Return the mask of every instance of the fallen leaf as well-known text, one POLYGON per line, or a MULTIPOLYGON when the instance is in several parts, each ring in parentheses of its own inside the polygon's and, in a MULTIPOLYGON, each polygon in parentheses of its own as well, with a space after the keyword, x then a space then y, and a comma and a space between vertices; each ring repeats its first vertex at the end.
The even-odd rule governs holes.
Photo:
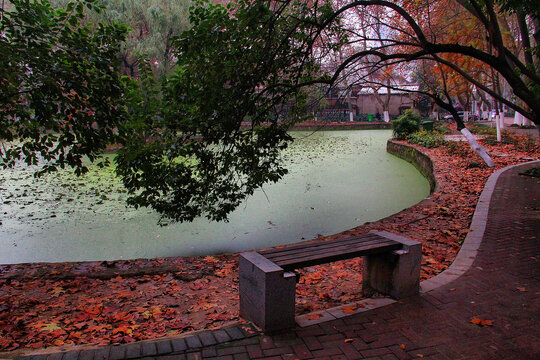
POLYGON ((493 321, 491 320, 486 320, 477 318, 473 318, 471 321, 471 323, 472 323, 479 326, 493 326, 493 321))
POLYGON ((118 333, 122 333, 126 335, 131 335, 133 331, 131 327, 125 326, 121 326, 116 328, 112 331, 112 333, 113 335, 118 333))
POLYGON ((518 290, 522 292, 528 291, 525 289, 527 288, 521 287, 517 287, 517 291, 518 290))
POLYGON ((61 346, 65 344, 64 341, 60 340, 61 339, 56 339, 53 343, 53 345, 57 346, 61 346))
POLYGON ((61 326, 60 328, 57 323, 52 322, 47 324, 46 324, 40 329, 43 331, 47 331, 52 332, 57 330, 61 330, 61 326))
POLYGON ((345 339, 344 342, 347 343, 353 342, 355 340, 348 338, 350 339, 345 339))
POLYGON ((406 346, 403 344, 401 344, 400 347, 401 349, 405 350, 406 346))
POLYGON ((314 313, 306 315, 306 319, 309 320, 317 320, 321 318, 323 316, 319 313, 314 313))
POLYGON ((342 306, 341 308, 345 314, 355 314, 356 312, 357 306, 355 305, 350 305, 346 306, 342 306))

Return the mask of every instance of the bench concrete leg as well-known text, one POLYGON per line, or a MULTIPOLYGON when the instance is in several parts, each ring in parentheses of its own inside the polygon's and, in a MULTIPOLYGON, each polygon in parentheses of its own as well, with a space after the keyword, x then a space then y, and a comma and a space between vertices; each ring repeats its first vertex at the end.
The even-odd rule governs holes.
POLYGON ((296 276, 293 272, 286 272, 280 267, 256 252, 240 253, 239 262, 239 276, 240 316, 252 322, 266 332, 270 332, 295 327, 295 298, 296 276))
POLYGON ((393 253, 387 253, 364 256, 363 292, 365 296, 371 296, 374 291, 379 292, 397 299, 408 297, 419 293, 421 257, 421 243, 385 231, 376 233, 379 235, 403 243, 403 249, 394 251, 393 253))

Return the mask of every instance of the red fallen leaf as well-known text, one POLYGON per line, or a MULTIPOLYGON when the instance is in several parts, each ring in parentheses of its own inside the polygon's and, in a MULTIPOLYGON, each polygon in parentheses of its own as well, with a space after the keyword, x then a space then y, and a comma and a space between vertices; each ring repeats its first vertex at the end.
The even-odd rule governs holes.
POLYGON ((80 332, 76 331, 78 332, 73 332, 69 333, 68 338, 69 339, 80 340, 81 336, 82 336, 82 332, 80 332))
POLYGON ((38 342, 27 345, 31 348, 36 349, 42 348, 44 345, 43 341, 40 341, 38 342))
POLYGON ((486 320, 477 318, 473 318, 471 321, 471 323, 472 323, 479 326, 493 326, 493 321, 491 320, 486 320))
POLYGON ((54 341, 53 344, 53 345, 57 346, 61 346, 65 344, 64 341, 63 341, 59 339, 58 339, 54 341))
POLYGON ((131 291, 123 290, 125 291, 120 291, 115 294, 116 297, 121 298, 130 298, 134 296, 134 295, 131 291))
POLYGON ((234 319, 234 315, 227 313, 215 313, 213 314, 207 314, 207 319, 217 322, 218 321, 226 321, 234 319))
POLYGON ((112 334, 114 335, 120 333, 122 333, 126 335, 132 335, 133 331, 134 330, 130 327, 123 325, 125 326, 120 326, 114 329, 113 328, 112 334))
POLYGON ((525 289, 527 288, 522 287, 517 287, 516 289, 522 292, 528 291, 525 289))
POLYGON ((88 327, 87 331, 90 332, 101 332, 103 331, 111 328, 111 326, 107 324, 108 325, 97 325, 88 327))
POLYGON ((250 334, 254 334, 255 332, 252 328, 248 327, 246 327, 242 326, 243 331, 244 331, 250 334))
POLYGON ((344 342, 347 343, 353 342, 355 340, 348 338, 350 339, 345 339, 344 342))
POLYGON ((72 325, 75 329, 80 330, 85 327, 88 326, 88 323, 84 322, 74 322, 72 325))
POLYGON ((336 273, 335 276, 340 279, 343 278, 347 278, 349 277, 349 273, 345 271, 340 271, 336 273))
POLYGON ((321 318, 322 316, 322 314, 318 313, 314 313, 306 315, 306 319, 309 320, 317 320, 321 318))
POLYGON ((323 293, 319 293, 318 298, 321 300, 327 300, 331 299, 331 294, 327 292, 321 292, 323 293))
POLYGON ((168 325, 169 328, 177 330, 179 329, 182 330, 188 329, 193 327, 187 322, 183 320, 176 320, 171 322, 168 325))
POLYGON ((122 312, 115 314, 111 317, 114 321, 115 322, 123 322, 128 321, 132 319, 132 315, 125 312, 122 312))
POLYGON ((84 311, 90 314, 92 314, 96 315, 101 313, 103 307, 101 306, 103 305, 97 305, 92 308, 88 309, 85 309, 84 311))
POLYGON ((207 285, 200 282, 193 282, 189 284, 189 287, 190 289, 195 291, 205 289, 207 285))
POLYGON ((354 314, 357 312, 355 311, 358 307, 355 305, 350 305, 348 306, 342 306, 341 308, 345 314, 354 314))
POLYGON ((219 260, 213 256, 206 256, 201 260, 208 263, 215 264, 219 262, 219 260))
POLYGON ((400 347, 402 350, 405 350, 406 346, 403 344, 401 344, 400 347))
POLYGON ((224 278, 230 275, 234 272, 232 268, 223 268, 225 269, 217 270, 215 271, 215 275, 218 277, 224 278))

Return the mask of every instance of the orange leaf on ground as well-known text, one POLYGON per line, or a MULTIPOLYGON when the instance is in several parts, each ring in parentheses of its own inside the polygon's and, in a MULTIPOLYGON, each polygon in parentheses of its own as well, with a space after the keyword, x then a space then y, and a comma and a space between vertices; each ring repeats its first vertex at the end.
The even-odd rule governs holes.
POLYGON ((471 323, 472 323, 479 326, 493 326, 493 321, 491 320, 486 320, 477 318, 473 318, 471 321, 471 323))
POLYGON ((345 343, 349 343, 355 341, 352 339, 345 339, 344 341, 345 343))
POLYGON ((345 314, 354 314, 357 312, 355 311, 358 307, 355 305, 349 305, 347 306, 342 306, 341 308, 345 314))
POLYGON ((126 326, 121 326, 116 328, 112 331, 112 333, 113 335, 118 333, 122 333, 126 335, 131 335, 133 331, 130 327, 126 326))
POLYGON ((306 315, 306 319, 309 320, 317 320, 321 318, 322 316, 322 314, 318 313, 314 313, 306 315))

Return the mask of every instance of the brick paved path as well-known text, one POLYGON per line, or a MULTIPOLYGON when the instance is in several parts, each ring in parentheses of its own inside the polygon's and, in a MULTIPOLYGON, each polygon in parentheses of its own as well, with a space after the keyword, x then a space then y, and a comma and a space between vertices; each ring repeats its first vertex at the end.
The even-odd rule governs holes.
POLYGON ((424 294, 373 310, 343 318, 270 336, 260 334, 249 327, 234 327, 212 332, 206 332, 186 338, 71 352, 46 356, 33 356, 34 360, 87 360, 152 358, 161 360, 178 359, 214 359, 229 360, 252 359, 387 359, 540 359, 540 184, 538 179, 517 175, 532 165, 525 165, 503 172, 498 181, 490 205, 486 231, 476 259, 470 269, 455 281, 424 294), (493 321, 493 326, 482 327, 471 323, 473 317, 493 321))

